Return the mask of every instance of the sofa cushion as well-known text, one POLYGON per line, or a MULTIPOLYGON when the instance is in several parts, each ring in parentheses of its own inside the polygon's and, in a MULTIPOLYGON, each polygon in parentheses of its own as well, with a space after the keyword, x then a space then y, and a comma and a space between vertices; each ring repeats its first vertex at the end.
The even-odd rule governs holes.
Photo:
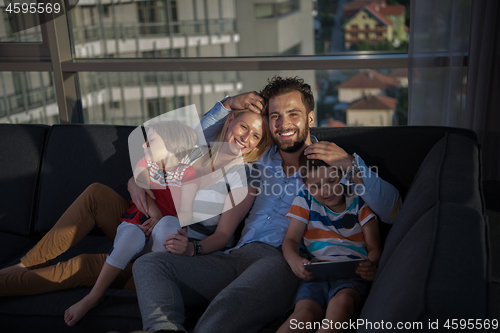
POLYGON ((49 132, 43 161, 38 203, 38 209, 36 214, 35 233, 46 233, 56 222, 73 201, 84 191, 86 187, 95 182, 100 182, 112 188, 129 201, 130 199, 127 189, 127 181, 132 175, 128 150, 128 135, 136 127, 103 125, 54 125, 49 132))
POLYGON ((21 256, 30 249, 36 244, 36 240, 25 236, 18 235, 7 233, 0 232, 0 244, 2 244, 2 249, 0 252, 0 268, 3 267, 18 263, 21 256))
POLYGON ((482 211, 482 204, 480 194, 479 170, 480 164, 478 149, 475 141, 457 134, 447 134, 430 150, 418 171, 399 214, 385 242, 384 251, 379 267, 383 268, 387 260, 408 231, 420 217, 439 201, 444 202, 450 202, 465 205, 480 212, 482 211))
MULTIPOLYGON (((439 319, 442 325, 446 319, 459 318, 487 318, 487 273, 485 233, 485 222, 481 213, 474 209, 454 203, 443 202, 434 206, 419 218, 404 236, 382 269, 378 272, 370 293, 359 318, 372 322, 388 321, 394 325, 398 322, 409 322, 420 321, 426 325, 429 319, 439 319)), ((358 329, 359 332, 368 331, 366 327, 358 329)))
POLYGON ((39 179, 40 162, 42 154, 44 143, 49 127, 45 125, 22 125, 0 124, 0 151, 2 154, 0 161, 0 205, 0 231, 12 233, 20 235, 28 235, 30 231, 32 218, 32 214, 35 202, 37 183, 39 179))
POLYGON ((129 332, 143 329, 135 291, 110 289, 101 303, 89 311, 82 320, 72 327, 68 327, 64 322, 64 311, 88 294, 91 288, 78 288, 75 289, 38 295, 18 297, 4 297, 0 303, 0 320, 3 332, 35 332, 40 333, 71 332, 88 332, 103 333, 112 331, 129 332))

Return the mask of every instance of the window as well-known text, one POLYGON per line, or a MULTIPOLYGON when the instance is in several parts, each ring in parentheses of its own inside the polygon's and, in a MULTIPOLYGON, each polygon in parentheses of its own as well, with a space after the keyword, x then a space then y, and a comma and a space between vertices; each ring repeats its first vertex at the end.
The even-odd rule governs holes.
POLYGON ((55 89, 52 77, 52 73, 48 72, 0 72, 0 123, 23 123, 46 124, 54 124, 59 122, 59 114, 55 96, 55 89))
POLYGON ((254 4, 254 16, 256 19, 273 18, 278 18, 294 12, 300 10, 300 5, 299 0, 290 0, 275 4, 275 3, 254 4))
POLYGON ((254 6, 254 17, 257 19, 269 18, 273 18, 276 17, 276 8, 275 4, 257 4, 255 5, 254 6))
POLYGON ((110 17, 110 5, 104 5, 103 8, 103 15, 106 17, 110 17))
POLYGON ((288 1, 282 2, 277 4, 277 11, 278 17, 280 17, 299 10, 299 0, 290 0, 292 1, 288 1))
POLYGON ((301 51, 301 45, 300 43, 294 46, 293 46, 282 53, 281 54, 282 56, 299 55, 301 51))
MULTIPOLYGON (((29 13, 22 13, 22 11, 17 15, 13 15, 10 17, 6 10, 6 5, 14 3, 10 1, 2 2, 0 4, 0 10, 2 14, 3 21, 0 25, 0 42, 11 42, 22 43, 26 42, 37 43, 42 42, 41 27, 40 29, 38 15, 29 13)), ((25 2, 20 1, 21 4, 25 2)))

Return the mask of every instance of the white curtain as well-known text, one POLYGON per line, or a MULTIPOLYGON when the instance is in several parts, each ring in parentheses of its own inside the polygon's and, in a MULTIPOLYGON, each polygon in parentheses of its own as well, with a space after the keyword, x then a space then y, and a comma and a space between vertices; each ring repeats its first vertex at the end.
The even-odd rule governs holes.
POLYGON ((459 127, 471 129, 477 133, 479 142, 482 147, 483 165, 483 178, 500 180, 500 102, 500 60, 499 56, 500 48, 499 0, 412 0, 411 5, 409 63, 409 104, 408 125, 430 125, 459 127))

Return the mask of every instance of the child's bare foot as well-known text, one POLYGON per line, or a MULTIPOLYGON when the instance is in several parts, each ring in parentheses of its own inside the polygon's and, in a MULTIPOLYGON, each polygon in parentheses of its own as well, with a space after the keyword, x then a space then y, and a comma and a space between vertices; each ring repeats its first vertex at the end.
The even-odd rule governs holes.
POLYGON ((0 275, 9 274, 11 274, 28 270, 24 265, 24 264, 20 262, 20 263, 7 267, 0 269, 0 275))
POLYGON ((72 326, 76 324, 80 319, 82 319, 89 310, 97 305, 103 298, 93 297, 93 295, 89 294, 66 310, 64 317, 65 322, 68 326, 72 326))

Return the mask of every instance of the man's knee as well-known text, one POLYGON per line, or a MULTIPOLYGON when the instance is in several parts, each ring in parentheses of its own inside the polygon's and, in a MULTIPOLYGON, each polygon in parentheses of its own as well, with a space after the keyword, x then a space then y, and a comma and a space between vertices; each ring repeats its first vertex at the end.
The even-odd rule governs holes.
POLYGON ((144 273, 146 277, 150 276, 156 272, 163 275, 168 276, 175 278, 176 267, 176 263, 178 255, 174 255, 168 252, 151 252, 140 257, 135 261, 132 268, 133 274, 137 282, 144 273))

